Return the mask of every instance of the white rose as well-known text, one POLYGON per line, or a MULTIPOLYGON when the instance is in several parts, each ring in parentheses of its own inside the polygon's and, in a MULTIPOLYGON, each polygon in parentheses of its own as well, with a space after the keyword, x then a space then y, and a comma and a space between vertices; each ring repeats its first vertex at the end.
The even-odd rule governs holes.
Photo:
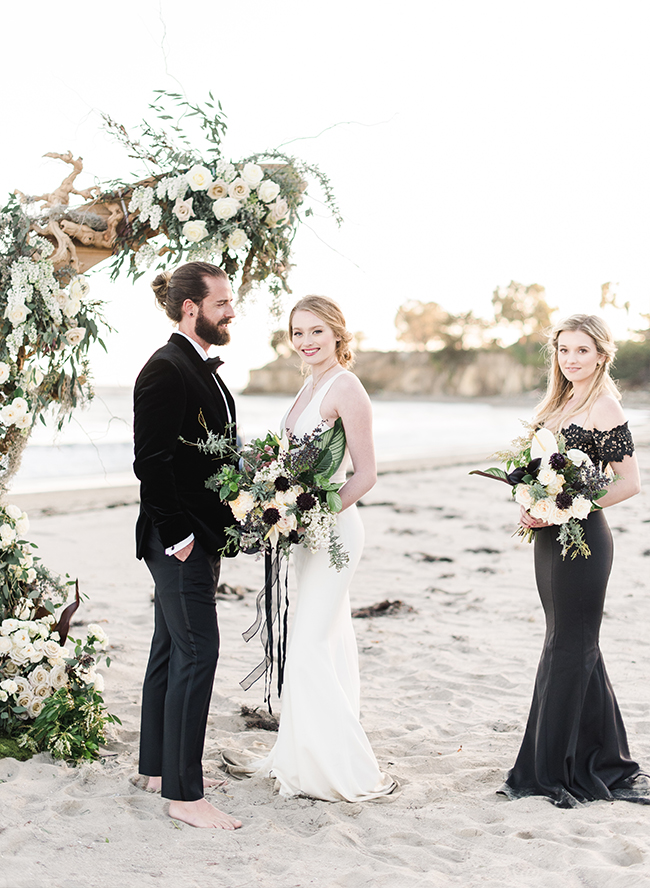
POLYGON ((278 222, 285 218, 289 213, 289 206, 285 198, 278 198, 274 203, 270 205, 271 215, 272 222, 278 222))
POLYGON ((529 509, 531 516, 546 522, 550 523, 549 519, 555 506, 554 500, 549 498, 546 498, 539 500, 529 509))
POLYGON ((589 456, 583 452, 578 449, 574 448, 567 451, 564 455, 575 465, 580 466, 584 464, 590 464, 591 460, 589 456))
POLYGON ((8 637, 3 635, 4 636, 0 636, 0 655, 4 655, 9 653, 12 648, 12 642, 8 637))
POLYGON ((33 695, 30 690, 28 691, 24 691, 19 694, 16 701, 18 705, 28 708, 31 703, 33 699, 33 695))
POLYGON ((235 200, 244 201, 250 196, 250 189, 247 183, 241 178, 235 178, 230 184, 228 188, 228 195, 235 200))
POLYGON ((9 365, 4 362, 0 362, 0 384, 5 383, 8 379, 10 375, 11 369, 9 365))
POLYGON ((38 685, 49 685, 49 671, 42 666, 37 666, 30 674, 28 678, 32 689, 38 685))
POLYGON ((228 183, 222 179, 218 179, 211 183, 211 184, 207 191, 208 196, 213 200, 228 196, 228 183))
POLYGON ((17 417, 14 422, 15 426, 19 429, 30 429, 33 421, 33 413, 25 413, 27 414, 22 414, 17 417))
POLYGON ((39 715, 43 708, 44 702, 42 698, 37 697, 33 697, 31 701, 27 707, 28 713, 31 718, 35 718, 39 715))
POLYGON ((81 301, 78 299, 68 299, 65 303, 63 307, 63 313, 69 318, 75 318, 81 310, 81 301))
POLYGON ((172 211, 181 222, 185 222, 195 215, 192 208, 193 198, 191 198, 184 200, 177 198, 172 211))
POLYGON ((248 239, 246 233, 241 229, 236 229, 227 237, 227 244, 229 248, 234 251, 241 249, 248 245, 248 239))
POLYGON ((590 514, 592 505, 591 501, 582 496, 575 496, 570 510, 571 516, 580 520, 585 519, 590 514))
POLYGON ((207 190, 212 182, 212 174, 207 168, 201 165, 197 164, 190 169, 185 175, 190 188, 194 191, 201 190, 207 190))
POLYGON ((255 501, 251 494, 246 491, 241 491, 236 499, 229 503, 233 515, 237 521, 242 522, 254 506, 255 505, 255 501))
POLYGON ((35 664, 41 662, 44 658, 42 650, 34 644, 29 643, 31 644, 27 645, 22 649, 24 653, 28 654, 30 662, 35 664))
POLYGON ((545 486, 550 494, 554 496, 561 492, 564 484, 564 479, 555 471, 549 468, 541 468, 538 474, 537 479, 541 484, 545 486))
POLYGON ((94 690, 101 694, 104 690, 104 676, 100 673, 96 673, 94 677, 93 684, 94 690))
POLYGON ((36 579, 37 574, 35 569, 34 568, 30 568, 27 572, 26 577, 26 581, 28 584, 32 584, 36 579))
POLYGON ((79 344, 84 338, 86 334, 86 329, 83 327, 76 327, 68 330, 65 335, 67 341, 70 345, 75 346, 79 344))
POLYGON ((68 300, 68 295, 65 290, 57 290, 53 295, 57 303, 62 310, 68 300))
POLYGON ((4 524, 0 526, 0 544, 2 547, 6 547, 12 544, 17 538, 16 530, 8 524, 4 524))
POLYGON ((1 689, 0 690, 0 702, 4 702, 7 701, 8 697, 9 696, 7 692, 1 689))
POLYGON ((18 412, 23 414, 27 412, 29 408, 28 402, 24 398, 20 397, 15 397, 12 402, 12 405, 18 412))
POLYGON ((197 220, 193 221, 188 221, 183 225, 182 232, 186 239, 192 242, 198 242, 205 238, 208 234, 207 226, 205 222, 201 220, 197 220))
POLYGON ((5 426, 10 426, 23 415, 11 404, 5 404, 0 410, 0 419, 5 426))
POLYGON ((61 649, 57 642, 53 641, 52 639, 48 639, 44 644, 42 649, 44 656, 51 660, 54 660, 59 658, 61 654, 61 649))
POLYGON ((8 306, 5 312, 5 318, 6 316, 14 327, 24 323, 30 311, 23 303, 13 303, 12 305, 8 306))
POLYGON ((21 628, 14 632, 11 638, 12 641, 15 646, 20 647, 24 646, 30 643, 30 636, 29 632, 27 628, 21 628))
POLYGON ((244 181, 250 188, 255 189, 263 179, 264 173, 261 167, 257 164, 248 162, 243 168, 241 172, 241 176, 244 181))
POLYGON ((275 200, 280 191, 280 186, 276 183, 270 180, 265 180, 260 186, 258 190, 258 195, 261 201, 265 203, 269 203, 275 200))
POLYGON ((570 509, 559 509, 556 504, 551 514, 551 518, 547 522, 556 525, 560 525, 568 522, 572 517, 570 509))
POLYGON ((45 699, 52 694, 52 690, 49 684, 41 684, 34 686, 33 693, 35 699, 45 699))
POLYGON ((515 490, 515 501, 526 509, 530 509, 533 502, 529 486, 525 484, 521 483, 516 485, 515 490))
POLYGON ((10 660, 5 660, 3 667, 4 674, 8 676, 15 676, 19 672, 19 668, 10 660))
POLYGON ((9 694, 14 694, 18 691, 19 687, 17 682, 12 679, 6 679, 0 682, 0 687, 9 694))
POLYGON ((82 275, 78 275, 71 283, 69 288, 70 298, 81 300, 89 293, 90 289, 87 279, 82 275))
POLYGON ((0 634, 7 635, 11 633, 16 631, 20 627, 20 623, 17 619, 9 618, 2 621, 0 625, 0 634))
POLYGON ((22 510, 19 506, 10 503, 5 506, 4 509, 8 517, 15 521, 19 519, 23 514, 22 510))
POLYGON ((236 215, 240 207, 239 202, 231 197, 224 197, 216 200, 213 205, 213 211, 216 218, 220 220, 225 220, 231 218, 236 215))
POLYGON ((105 645, 108 641, 108 637, 104 631, 99 625, 95 623, 88 624, 87 635, 89 637, 94 637, 100 645, 105 645))
POLYGON ((56 691, 64 687, 68 684, 68 678, 66 664, 60 664, 54 666, 51 670, 49 676, 51 688, 56 691))

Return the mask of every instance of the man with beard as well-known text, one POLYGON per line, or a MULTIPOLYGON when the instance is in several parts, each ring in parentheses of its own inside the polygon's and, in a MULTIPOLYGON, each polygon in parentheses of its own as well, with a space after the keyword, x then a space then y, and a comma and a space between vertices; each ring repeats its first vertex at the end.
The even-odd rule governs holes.
POLYGON ((141 483, 141 507, 136 529, 137 557, 144 559, 155 581, 155 626, 143 689, 140 747, 140 775, 136 784, 170 800, 169 816, 199 828, 237 829, 241 822, 213 807, 204 797, 204 788, 217 783, 203 778, 201 761, 208 713, 219 647, 215 594, 219 573, 219 552, 226 543, 225 528, 233 522, 229 507, 204 485, 207 478, 219 469, 220 463, 190 444, 206 438, 207 430, 235 436, 235 403, 216 370, 222 362, 206 355, 210 345, 226 345, 230 339, 228 324, 234 316, 230 283, 224 270, 205 262, 190 262, 169 273, 159 274, 151 284, 157 299, 177 328, 166 345, 154 353, 139 374, 134 389, 134 471, 141 483))

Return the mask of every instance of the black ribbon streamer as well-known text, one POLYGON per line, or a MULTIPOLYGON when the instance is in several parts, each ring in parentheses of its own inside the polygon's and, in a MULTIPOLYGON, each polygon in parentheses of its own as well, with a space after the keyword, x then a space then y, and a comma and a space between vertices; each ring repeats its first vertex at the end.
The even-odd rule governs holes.
POLYGON ((288 622, 288 564, 279 546, 273 548, 269 545, 265 552, 265 583, 256 600, 256 618, 252 625, 242 634, 246 643, 259 632, 265 654, 263 660, 239 683, 243 689, 247 690, 264 675, 265 679, 265 690, 264 701, 267 705, 270 714, 272 714, 271 697, 274 663, 274 647, 277 654, 277 692, 279 697, 282 689, 286 657, 288 622), (284 578, 281 576, 284 568, 284 578), (277 631, 273 628, 277 625, 277 631))

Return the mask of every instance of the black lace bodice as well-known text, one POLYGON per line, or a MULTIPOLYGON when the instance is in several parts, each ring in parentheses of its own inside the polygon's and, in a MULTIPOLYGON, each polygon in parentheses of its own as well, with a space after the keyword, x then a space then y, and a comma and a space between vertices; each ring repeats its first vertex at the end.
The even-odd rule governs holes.
POLYGON ((608 430, 586 429, 573 423, 560 431, 565 439, 567 449, 576 448, 587 454, 595 465, 605 466, 613 462, 620 462, 625 456, 634 454, 634 443, 627 422, 608 430))

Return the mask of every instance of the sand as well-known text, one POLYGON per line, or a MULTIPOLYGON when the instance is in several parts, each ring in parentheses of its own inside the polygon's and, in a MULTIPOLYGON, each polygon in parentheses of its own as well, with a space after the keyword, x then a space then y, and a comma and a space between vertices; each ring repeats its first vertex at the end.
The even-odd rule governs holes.
MULTIPOLYGON (((213 803, 243 820, 243 828, 234 833, 201 831, 169 820, 163 800, 133 788, 128 778, 136 772, 140 687, 148 650, 153 614, 149 573, 133 557, 134 490, 31 500, 32 537, 49 567, 79 577, 81 589, 91 597, 76 615, 85 622, 100 621, 110 636, 112 664, 106 672, 106 703, 124 722, 112 735, 104 761, 72 767, 40 754, 30 761, 0 760, 0 888, 90 888, 223 886, 229 888, 332 888, 450 886, 600 888, 650 887, 650 807, 597 801, 574 810, 559 810, 541 798, 510 802, 495 794, 515 757, 522 736, 545 626, 534 583, 531 547, 512 538, 517 511, 505 486, 468 475, 468 464, 416 472, 382 475, 361 509, 368 541, 353 589, 353 607, 398 598, 415 610, 356 622, 362 681, 362 720, 380 762, 401 782, 401 793, 389 799, 357 804, 278 798, 270 780, 231 781, 226 789, 209 793, 213 803)), ((650 567, 650 447, 639 448, 646 486, 643 494, 608 511, 617 549, 602 631, 602 650, 626 723, 633 755, 650 769, 650 609, 647 602, 650 567)), ((254 592, 239 600, 219 602, 222 649, 208 727, 205 762, 208 773, 219 772, 219 748, 265 746, 274 735, 244 730, 240 705, 262 705, 262 688, 244 693, 237 683, 261 657, 257 639, 245 646, 240 634, 252 621, 254 592)), ((224 562, 222 577, 229 584, 259 589, 263 565, 248 556, 224 562)))

